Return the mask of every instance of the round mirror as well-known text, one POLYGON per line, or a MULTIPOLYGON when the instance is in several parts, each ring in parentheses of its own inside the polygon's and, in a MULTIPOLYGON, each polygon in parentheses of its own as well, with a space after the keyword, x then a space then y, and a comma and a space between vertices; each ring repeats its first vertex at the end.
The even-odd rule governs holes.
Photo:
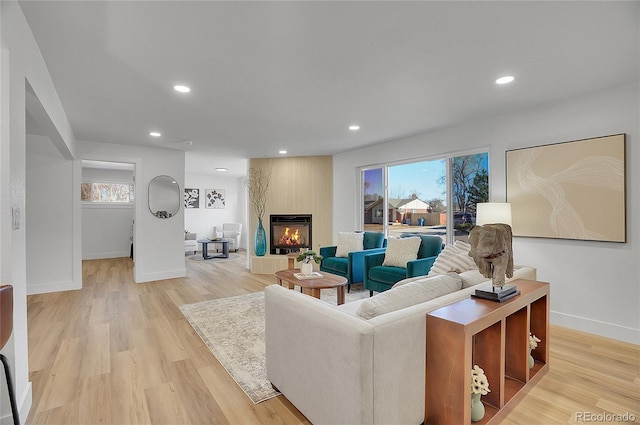
POLYGON ((174 216, 179 210, 181 203, 181 198, 179 186, 176 180, 169 176, 161 175, 154 178, 149 185, 148 197, 149 209, 154 216, 165 219, 174 216))

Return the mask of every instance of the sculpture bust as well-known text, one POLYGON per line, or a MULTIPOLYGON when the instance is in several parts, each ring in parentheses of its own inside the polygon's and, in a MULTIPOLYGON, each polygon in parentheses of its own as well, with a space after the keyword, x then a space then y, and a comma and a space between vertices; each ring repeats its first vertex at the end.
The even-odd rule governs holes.
POLYGON ((481 226, 475 226, 470 233, 470 239, 471 249, 468 255, 472 257, 480 272, 485 277, 492 278, 492 283, 494 288, 502 288, 505 283, 505 276, 509 278, 513 276, 512 230, 508 224, 486 224, 481 226))

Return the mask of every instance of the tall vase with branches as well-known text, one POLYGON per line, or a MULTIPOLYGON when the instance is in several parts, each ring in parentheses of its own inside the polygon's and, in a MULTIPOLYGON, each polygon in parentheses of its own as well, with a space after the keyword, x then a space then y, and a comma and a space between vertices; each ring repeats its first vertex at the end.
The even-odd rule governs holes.
POLYGON ((256 229, 254 240, 254 251, 256 256, 264 256, 266 253, 266 233, 262 221, 265 211, 268 190, 271 178, 271 173, 270 169, 256 168, 250 168, 245 179, 245 185, 247 189, 249 198, 253 204, 258 220, 258 225, 256 229))

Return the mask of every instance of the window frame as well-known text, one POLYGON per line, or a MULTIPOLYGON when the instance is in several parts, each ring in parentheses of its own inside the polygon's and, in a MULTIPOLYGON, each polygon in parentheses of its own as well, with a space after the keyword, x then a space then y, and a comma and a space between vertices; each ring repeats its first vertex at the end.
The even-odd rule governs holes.
POLYGON ((445 160, 445 186, 446 194, 445 199, 447 208, 446 211, 446 236, 445 244, 452 244, 455 240, 453 202, 453 191, 452 166, 454 158, 479 154, 487 154, 488 197, 491 199, 491 151, 489 146, 483 146, 478 148, 458 151, 449 152, 437 155, 430 155, 411 158, 383 163, 380 163, 357 167, 358 201, 357 228, 364 229, 364 172, 370 170, 382 168, 383 182, 383 224, 382 229, 385 237, 389 237, 389 221, 388 212, 389 186, 388 182, 389 168, 394 166, 410 164, 419 162, 438 161, 445 160))

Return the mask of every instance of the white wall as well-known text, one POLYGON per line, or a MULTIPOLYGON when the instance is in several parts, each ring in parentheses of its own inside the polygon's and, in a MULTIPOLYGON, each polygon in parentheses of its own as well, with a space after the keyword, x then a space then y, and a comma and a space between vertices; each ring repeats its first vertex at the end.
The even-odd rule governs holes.
MULTIPOLYGON (((198 239, 213 237, 213 228, 217 227, 221 232, 223 223, 242 223, 241 248, 246 249, 246 232, 247 228, 246 219, 246 199, 244 187, 244 178, 222 176, 215 174, 191 174, 187 172, 185 179, 185 188, 196 188, 200 190, 200 207, 196 209, 185 209, 184 213, 185 229, 192 233, 197 233, 198 239), (206 208, 205 189, 224 189, 226 202, 225 208, 221 209, 206 208)), ((188 160, 185 169, 189 170, 188 160)))
POLYGON ((638 83, 598 92, 483 121, 473 122, 341 154, 334 156, 334 204, 343 206, 339 211, 334 209, 334 234, 354 228, 357 220, 358 203, 356 181, 356 167, 410 158, 471 149, 481 146, 490 146, 490 181, 491 201, 505 201, 505 151, 513 149, 621 133, 626 133, 627 177, 627 244, 583 241, 542 239, 516 237, 513 242, 515 263, 537 266, 539 280, 551 282, 551 322, 557 324, 629 342, 640 344, 640 209, 640 100, 638 83), (343 211, 355 211, 352 216, 343 211))
POLYGON ((34 294, 81 288, 80 282, 73 282, 73 241, 70 237, 73 233, 73 215, 72 210, 74 198, 71 184, 73 173, 73 162, 64 158, 47 136, 26 135, 26 210, 24 216, 26 232, 26 270, 27 294, 34 294))
POLYGON ((135 163, 135 187, 136 185, 134 244, 134 281, 145 282, 186 276, 184 258, 184 211, 181 207, 176 215, 168 219, 160 219, 151 214, 148 207, 148 187, 151 180, 158 175, 167 175, 172 177, 178 182, 181 193, 184 187, 185 157, 184 152, 166 149, 148 148, 118 144, 77 141, 77 154, 80 159, 135 163))
MULTIPOLYGON (((132 232, 132 226, 135 212, 133 203, 129 204, 102 204, 87 202, 82 202, 82 260, 91 259, 129 257, 132 232)), ((133 184, 133 171, 123 170, 112 170, 92 168, 82 168, 82 182, 90 182, 133 184)))
MULTIPOLYGON (((28 380, 28 351, 26 297, 27 293, 26 262, 26 234, 24 221, 26 204, 26 116, 26 93, 29 89, 39 100, 40 110, 36 112, 39 119, 46 119, 45 125, 52 142, 66 159, 71 159, 75 148, 75 138, 54 87, 41 54, 19 6, 15 0, 0 1, 0 39, 2 47, 1 78, 2 85, 1 124, 2 122, 0 168, 2 175, 0 200, 2 204, 0 211, 0 255, 2 262, 0 277, 3 282, 11 282, 14 287, 14 329, 12 341, 2 351, 14 362, 12 366, 18 405, 22 419, 26 418, 31 406, 31 384, 28 380), (20 211, 22 222, 21 228, 11 229, 11 209, 20 211)), ((79 256, 79 241, 75 227, 73 234, 67 236, 72 242, 73 255, 79 256)), ((0 407, 0 420, 3 424, 10 420, 10 410, 5 402, 0 407)), ((73 268, 72 280, 77 278, 79 262, 73 268)))

